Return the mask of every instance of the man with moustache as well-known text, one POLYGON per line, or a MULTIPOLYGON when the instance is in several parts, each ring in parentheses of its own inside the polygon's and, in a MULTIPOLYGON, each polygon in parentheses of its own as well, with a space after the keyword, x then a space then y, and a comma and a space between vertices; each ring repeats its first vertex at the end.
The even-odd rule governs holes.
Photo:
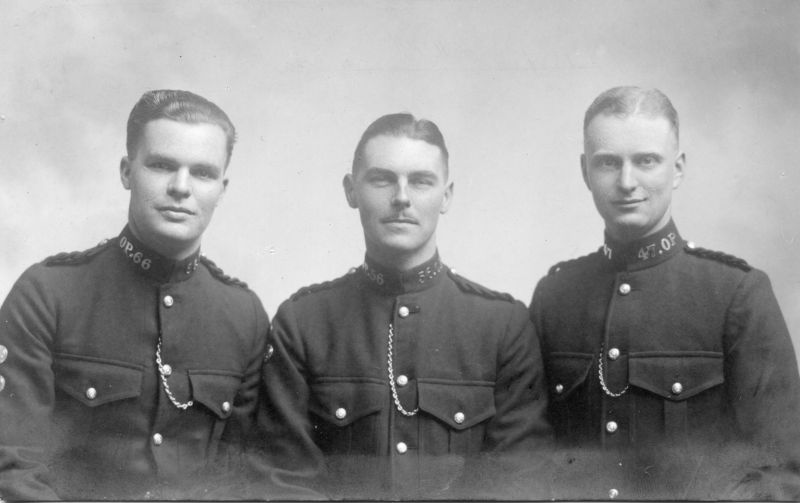
POLYGON ((452 203, 453 183, 448 176, 448 153, 441 132, 433 122, 402 113, 383 116, 369 126, 356 147, 352 169, 342 180, 348 204, 359 211, 366 245, 364 264, 337 279, 301 289, 279 307, 270 336, 274 353, 264 366, 265 399, 258 419, 267 436, 266 449, 275 470, 270 473, 277 487, 308 486, 331 498, 377 499, 420 499, 483 495, 513 495, 515 488, 502 482, 513 479, 515 455, 537 452, 549 440, 550 428, 544 417, 546 402, 539 348, 524 306, 509 296, 489 290, 456 274, 439 259, 436 242, 436 224, 452 203))
POLYGON ((797 499, 796 479, 800 385, 792 342, 767 276, 739 258, 699 247, 683 239, 671 217, 672 192, 681 184, 686 162, 678 141, 678 115, 667 97, 658 90, 618 86, 599 95, 585 113, 582 176, 605 223, 605 242, 598 252, 555 265, 537 286, 529 309, 540 339, 547 372, 551 420, 564 455, 555 471, 555 496, 563 498, 688 499, 797 499))
POLYGON ((226 496, 208 491, 240 466, 242 444, 254 424, 260 369, 265 354, 268 319, 258 298, 241 282, 226 275, 199 251, 201 238, 226 190, 235 129, 227 115, 212 102, 187 91, 158 90, 145 93, 131 111, 127 128, 127 154, 120 163, 121 183, 130 193, 128 222, 119 235, 83 252, 58 254, 28 268, 14 285, 0 311, 0 497, 10 500, 191 499, 226 496))

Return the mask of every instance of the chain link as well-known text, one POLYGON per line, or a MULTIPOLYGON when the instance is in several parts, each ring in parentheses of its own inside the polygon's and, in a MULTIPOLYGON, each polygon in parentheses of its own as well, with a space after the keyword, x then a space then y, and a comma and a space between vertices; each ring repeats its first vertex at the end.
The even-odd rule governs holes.
POLYGON ((161 353, 162 339, 160 335, 159 336, 156 353, 156 361, 163 388, 169 399, 175 407, 182 410, 186 410, 194 404, 192 400, 185 403, 181 403, 175 398, 170 389, 167 380, 166 372, 162 363, 161 353))
POLYGON ((603 368, 604 350, 604 345, 601 345, 598 362, 599 362, 599 369, 598 373, 601 386, 604 392, 608 395, 615 398, 620 397, 625 394, 629 387, 629 384, 626 384, 625 388, 621 392, 615 393, 609 390, 605 383, 604 376, 603 368))
POLYGON ((395 381, 393 369, 393 338, 394 334, 393 330, 393 326, 390 322, 389 326, 388 337, 388 355, 387 362, 389 382, 394 402, 398 411, 402 414, 409 417, 416 415, 419 410, 418 407, 411 411, 410 412, 404 409, 400 402, 395 385, 395 381))

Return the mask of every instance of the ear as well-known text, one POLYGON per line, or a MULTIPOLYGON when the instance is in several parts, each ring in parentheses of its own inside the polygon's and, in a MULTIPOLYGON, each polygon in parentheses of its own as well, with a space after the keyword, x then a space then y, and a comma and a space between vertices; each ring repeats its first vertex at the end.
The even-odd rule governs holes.
POLYGON ((581 154, 580 157, 580 161, 582 177, 587 188, 591 191, 591 189, 588 178, 587 169, 587 163, 585 154, 581 154))
POLYGON ((686 163, 686 158, 685 153, 681 152, 676 159, 673 168, 673 189, 677 189, 681 183, 683 179, 684 170, 686 163))
POLYGON ((445 189, 440 209, 440 214, 445 214, 448 210, 452 200, 453 196, 454 186, 454 182, 450 181, 445 189))
POLYGON ((130 181, 131 167, 131 163, 128 157, 124 156, 120 162, 120 176, 121 182, 123 186, 126 190, 130 190, 130 181))
POLYGON ((219 205, 219 204, 223 199, 227 191, 227 188, 229 183, 229 179, 226 175, 223 179, 222 184, 222 189, 219 196, 216 201, 215 206, 219 205))
POLYGON ((344 176, 342 181, 344 192, 349 206, 354 209, 358 208, 358 203, 355 191, 353 175, 349 173, 344 176))

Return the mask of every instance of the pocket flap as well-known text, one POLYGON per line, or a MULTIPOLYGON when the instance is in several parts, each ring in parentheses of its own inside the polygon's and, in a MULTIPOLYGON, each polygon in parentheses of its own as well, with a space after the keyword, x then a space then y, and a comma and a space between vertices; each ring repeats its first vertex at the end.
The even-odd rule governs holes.
POLYGON ((553 352, 546 360, 549 390, 551 399, 557 402, 565 399, 571 395, 576 388, 586 380, 593 362, 593 355, 582 353, 565 353, 553 352))
POLYGON ((715 352, 678 352, 674 353, 631 353, 629 360, 629 384, 651 392, 669 400, 678 401, 685 400, 724 382, 723 354, 715 352))
POLYGON ((327 422, 339 426, 346 426, 357 420, 381 410, 389 399, 390 394, 388 386, 375 382, 353 381, 326 381, 312 384, 311 389, 312 394, 309 405, 309 410, 327 422))
POLYGON ((142 372, 142 367, 130 363, 85 356, 62 354, 57 354, 53 366, 56 387, 85 405, 91 407, 96 407, 114 401, 137 397, 141 394, 142 372))
POLYGON ((226 418, 231 414, 235 397, 241 384, 241 376, 231 374, 215 373, 207 373, 195 371, 189 371, 189 377, 192 389, 192 399, 202 404, 221 418, 226 418))
POLYGON ((418 384, 418 392, 419 408, 457 430, 464 430, 495 416, 494 393, 494 385, 490 383, 480 383, 470 384, 460 383, 432 382, 419 379, 418 384))

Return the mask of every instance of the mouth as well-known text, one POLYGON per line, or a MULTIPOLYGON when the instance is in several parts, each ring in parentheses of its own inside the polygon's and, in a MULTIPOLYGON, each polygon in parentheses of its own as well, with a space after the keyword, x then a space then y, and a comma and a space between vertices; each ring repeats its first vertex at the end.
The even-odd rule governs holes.
POLYGON ((194 212, 186 208, 181 207, 177 206, 164 206, 156 208, 159 212, 169 217, 177 218, 181 218, 185 216, 189 216, 194 215, 194 212))
POLYGON ((627 199, 614 201, 613 204, 614 206, 622 208, 631 208, 636 206, 645 201, 645 199, 640 199, 627 199))
POLYGON ((410 225, 416 225, 419 223, 414 219, 406 217, 392 217, 390 218, 385 218, 381 220, 382 223, 387 224, 410 225))

